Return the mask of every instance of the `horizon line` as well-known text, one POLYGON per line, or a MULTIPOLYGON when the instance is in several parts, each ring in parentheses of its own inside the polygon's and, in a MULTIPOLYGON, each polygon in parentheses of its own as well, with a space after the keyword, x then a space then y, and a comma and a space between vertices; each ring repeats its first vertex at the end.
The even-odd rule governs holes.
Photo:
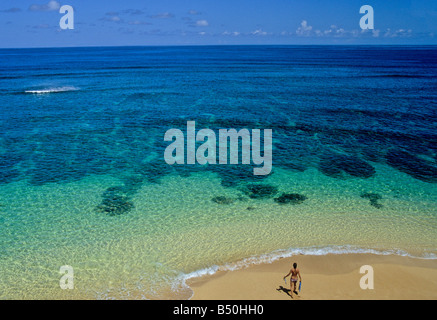
POLYGON ((167 45, 107 45, 97 46, 93 45, 87 46, 65 46, 53 47, 49 46, 31 47, 0 47, 0 50, 9 50, 32 49, 63 49, 86 48, 140 48, 151 47, 149 48, 158 47, 235 47, 239 46, 266 47, 284 46, 293 47, 310 47, 308 46, 317 47, 326 47, 330 46, 341 47, 349 47, 353 46, 358 47, 437 47, 437 44, 169 44, 167 45))

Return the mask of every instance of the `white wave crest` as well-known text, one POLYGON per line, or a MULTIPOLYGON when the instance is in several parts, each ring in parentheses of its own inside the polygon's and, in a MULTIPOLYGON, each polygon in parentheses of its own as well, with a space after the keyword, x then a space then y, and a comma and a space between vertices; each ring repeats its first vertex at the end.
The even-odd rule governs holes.
POLYGON ((79 88, 71 86, 65 86, 61 87, 54 87, 42 89, 34 90, 26 90, 25 93, 38 94, 42 94, 57 93, 64 92, 75 91, 79 90, 79 88))
POLYGON ((272 263, 277 260, 298 255, 310 255, 318 256, 332 254, 365 254, 388 255, 408 256, 409 257, 424 259, 437 259, 437 256, 433 254, 425 254, 421 256, 414 256, 402 250, 392 249, 394 250, 381 250, 371 249, 349 246, 330 246, 326 247, 291 248, 286 250, 278 250, 267 254, 246 258, 237 262, 225 264, 221 266, 216 265, 189 273, 183 273, 179 275, 173 283, 172 287, 174 291, 178 291, 181 289, 189 290, 193 293, 190 287, 185 283, 191 279, 198 278, 209 275, 213 275, 219 271, 233 271, 243 269, 253 265, 269 263, 272 263))

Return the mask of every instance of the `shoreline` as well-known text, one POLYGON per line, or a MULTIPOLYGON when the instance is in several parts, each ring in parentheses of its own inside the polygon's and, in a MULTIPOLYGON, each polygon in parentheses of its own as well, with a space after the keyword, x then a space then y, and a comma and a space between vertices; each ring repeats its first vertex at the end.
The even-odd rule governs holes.
POLYGON ((232 270, 219 270, 213 274, 199 276, 188 279, 185 284, 194 292, 189 300, 350 300, 416 300, 420 299, 431 300, 437 299, 437 260, 418 258, 393 254, 387 255, 368 253, 345 253, 339 254, 329 253, 325 255, 306 255, 300 254, 289 257, 280 258, 272 262, 251 265, 240 269, 232 270), (297 262, 302 276, 302 290, 297 297, 294 293, 292 299, 288 293, 290 286, 288 279, 286 286, 282 278, 288 273, 293 262, 297 262), (363 290, 360 286, 360 279, 365 275, 359 273, 362 265, 371 265, 374 272, 374 289, 363 290))

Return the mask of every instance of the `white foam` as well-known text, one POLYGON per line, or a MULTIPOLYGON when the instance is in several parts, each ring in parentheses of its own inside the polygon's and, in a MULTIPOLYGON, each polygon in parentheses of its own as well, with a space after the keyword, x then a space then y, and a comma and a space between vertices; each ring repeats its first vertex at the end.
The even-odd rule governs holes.
POLYGON ((63 87, 55 87, 42 89, 36 90, 29 90, 25 91, 25 93, 38 94, 42 94, 57 93, 64 92, 75 91, 79 90, 79 88, 71 86, 65 86, 63 87))
POLYGON ((247 258, 234 263, 230 263, 220 266, 214 265, 214 266, 198 270, 187 274, 183 273, 178 276, 172 287, 174 291, 179 291, 178 288, 189 289, 193 293, 190 287, 186 283, 188 280, 214 274, 220 271, 233 271, 243 269, 253 265, 269 263, 272 263, 277 260, 298 255, 309 255, 318 256, 332 254, 365 254, 388 255, 408 256, 408 257, 424 259, 437 259, 437 256, 433 254, 425 254, 422 256, 414 256, 403 250, 398 249, 386 250, 369 249, 351 246, 327 246, 323 247, 293 248, 285 250, 278 250, 271 253, 247 258))

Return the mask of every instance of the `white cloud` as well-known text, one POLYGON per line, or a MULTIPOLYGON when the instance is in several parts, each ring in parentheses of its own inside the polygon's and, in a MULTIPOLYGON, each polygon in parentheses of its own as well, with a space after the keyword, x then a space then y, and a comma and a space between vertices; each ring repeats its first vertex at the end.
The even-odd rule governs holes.
POLYGON ((255 35, 264 36, 268 34, 267 32, 260 30, 262 29, 258 29, 254 31, 250 34, 255 35))
POLYGON ((128 24, 131 25, 151 25, 151 23, 144 21, 135 20, 133 21, 129 21, 128 24))
POLYGON ((377 39, 380 35, 381 31, 377 29, 375 30, 356 30, 358 29, 350 30, 346 30, 342 28, 335 25, 330 25, 329 29, 323 30, 312 30, 311 26, 309 26, 303 21, 300 27, 296 33, 301 36, 309 36, 314 35, 318 37, 331 37, 340 38, 351 37, 356 38, 360 36, 364 36, 370 34, 377 39))
POLYGON ((346 31, 342 28, 340 28, 335 25, 331 25, 329 29, 323 31, 323 35, 330 36, 338 37, 344 34, 345 32, 346 31))
MULTIPOLYGON (((355 37, 359 37, 360 33, 360 31, 359 31, 355 29, 356 30, 353 30, 350 32, 351 36, 357 38, 355 37)), ((379 33, 379 30, 378 31, 379 33)))
POLYGON ((56 11, 60 9, 60 3, 57 1, 52 0, 47 3, 48 4, 40 5, 35 4, 30 6, 29 9, 31 11, 56 11))
POLYGON ((391 29, 389 28, 388 28, 385 33, 384 36, 385 37, 390 37, 391 33, 391 29))
POLYGON ((138 9, 127 9, 122 12, 128 14, 133 15, 142 15, 146 13, 142 10, 138 9))
POLYGON ((308 36, 310 35, 313 28, 312 26, 309 26, 307 21, 305 20, 304 19, 301 23, 300 27, 296 30, 296 34, 300 36, 308 36))
POLYGON ((348 32, 344 29, 342 28, 338 28, 336 31, 336 32, 335 36, 337 37, 341 37, 347 35, 348 32))
POLYGON ((222 35, 229 36, 239 36, 241 33, 237 31, 231 32, 226 31, 222 33, 222 35))
POLYGON ((163 12, 165 13, 162 13, 150 16, 150 18, 159 19, 164 19, 173 18, 175 17, 174 14, 167 12, 163 12))
POLYGON ((206 20, 199 20, 196 22, 196 26, 204 27, 209 25, 208 21, 206 20))
MULTIPOLYGON (((326 30, 320 29, 316 29, 309 25, 307 20, 302 20, 302 21, 296 31, 292 32, 283 31, 279 34, 282 36, 314 37, 335 38, 379 38, 383 37, 388 38, 407 38, 412 37, 416 35, 412 29, 400 29, 393 31, 390 28, 385 31, 378 29, 356 29, 348 30, 343 28, 336 25, 330 25, 326 30)), ((260 30, 256 31, 251 34, 260 34, 260 30)), ((431 37, 436 36, 433 34, 426 34, 431 37)))
POLYGON ((104 18, 100 19, 102 21, 112 22, 116 22, 119 23, 124 21, 119 17, 119 16, 117 12, 108 12, 104 18))
POLYGON ((387 30, 384 35, 384 37, 392 38, 401 37, 411 37, 412 35, 412 30, 410 29, 407 30, 403 29, 399 29, 395 31, 391 31, 391 29, 387 29, 387 30))

